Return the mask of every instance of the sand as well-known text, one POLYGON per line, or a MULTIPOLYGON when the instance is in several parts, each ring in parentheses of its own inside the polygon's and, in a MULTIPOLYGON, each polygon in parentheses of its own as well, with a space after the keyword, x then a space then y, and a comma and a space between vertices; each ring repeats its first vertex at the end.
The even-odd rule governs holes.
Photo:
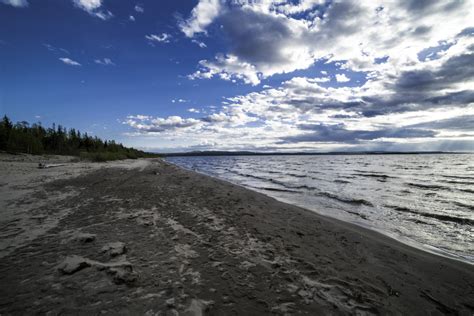
POLYGON ((185 170, 156 159, 100 163, 75 162, 72 157, 41 157, 1 154, 0 159, 0 314, 49 314, 218 315, 365 314, 422 315, 451 314, 472 315, 474 311, 474 266, 438 256, 408 246, 375 232, 286 204, 227 182, 185 170), (61 165, 38 170, 38 162, 61 165))

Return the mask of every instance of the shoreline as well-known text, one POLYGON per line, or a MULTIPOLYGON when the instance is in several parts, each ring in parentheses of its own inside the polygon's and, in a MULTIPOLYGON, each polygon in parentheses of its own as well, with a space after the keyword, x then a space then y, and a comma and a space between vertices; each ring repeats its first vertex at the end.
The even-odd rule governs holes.
MULTIPOLYGON (((28 197, 20 195, 5 203, 8 210, 27 209, 33 223, 43 223, 66 209, 70 210, 30 241, 26 240, 0 259, 1 282, 10 286, 1 288, 0 312, 9 314, 38 312, 89 313, 155 313, 195 315, 246 314, 307 314, 322 313, 345 314, 357 313, 374 314, 428 314, 432 312, 472 315, 474 307, 469 298, 474 291, 474 270, 470 264, 417 249, 378 232, 292 205, 226 181, 179 167, 159 159, 142 159, 132 162, 74 165, 43 170, 44 175, 54 171, 56 179, 37 183, 28 189, 28 197), (54 192, 62 195, 57 200, 51 199, 54 192)), ((15 176, 15 169, 28 173, 12 161, 10 174, 15 176)), ((2 192, 21 190, 2 183, 2 192)))
POLYGON ((209 174, 195 170, 189 169, 167 161, 164 159, 165 162, 173 166, 187 171, 193 173, 195 173, 227 183, 255 193, 263 195, 277 202, 293 206, 311 214, 315 214, 325 220, 334 221, 335 224, 344 226, 347 225, 347 229, 356 231, 360 229, 366 233, 368 238, 378 240, 382 237, 388 239, 388 243, 395 245, 397 242, 401 248, 411 249, 416 252, 417 251, 445 259, 450 260, 471 266, 474 268, 474 263, 463 258, 429 245, 420 243, 416 241, 401 235, 391 235, 390 232, 378 229, 374 226, 364 225, 362 223, 347 221, 337 217, 323 214, 318 212, 290 202, 290 201, 281 200, 275 197, 234 182, 209 174), (398 240, 397 237, 405 240, 404 241, 398 240))
POLYGON ((206 176, 238 186, 256 193, 261 194, 274 199, 279 202, 291 205, 316 214, 321 217, 356 226, 358 228, 364 229, 384 236, 404 245, 437 256, 474 266, 474 262, 466 258, 430 245, 422 243, 410 238, 373 226, 361 222, 346 220, 341 217, 333 216, 319 212, 315 209, 313 210, 301 205, 296 204, 289 200, 271 196, 271 195, 264 193, 264 190, 259 190, 256 188, 250 187, 210 174, 175 164, 171 162, 167 161, 165 156, 163 160, 168 163, 179 168, 206 176))

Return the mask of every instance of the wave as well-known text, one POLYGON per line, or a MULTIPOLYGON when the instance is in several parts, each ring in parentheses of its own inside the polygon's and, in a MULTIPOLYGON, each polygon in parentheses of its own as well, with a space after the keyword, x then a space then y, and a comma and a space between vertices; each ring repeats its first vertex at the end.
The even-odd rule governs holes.
POLYGON ((310 191, 317 190, 317 188, 310 186, 306 185, 292 186, 287 184, 279 183, 280 184, 286 187, 286 188, 295 189, 301 189, 299 190, 304 189, 310 191))
POLYGON ((264 177, 257 176, 250 174, 248 174, 233 170, 229 170, 230 172, 243 177, 252 178, 259 180, 267 181, 270 180, 264 177))
POLYGON ((383 174, 382 172, 372 171, 363 170, 357 169, 352 170, 357 173, 372 174, 383 174))
POLYGON ((379 178, 377 177, 386 178, 394 178, 396 177, 386 175, 386 174, 367 173, 356 173, 355 175, 359 176, 372 177, 379 178))
POLYGON ((407 207, 402 206, 386 205, 385 206, 390 208, 396 211, 401 212, 409 213, 419 215, 424 217, 433 218, 443 221, 447 221, 465 225, 474 225, 474 220, 467 218, 453 216, 441 214, 436 214, 418 211, 413 210, 407 207))
POLYGON ((360 199, 348 198, 331 193, 329 192, 321 191, 317 193, 316 194, 334 199, 344 203, 361 205, 372 206, 374 205, 371 202, 364 199, 360 199))
POLYGON ((283 192, 292 193, 298 193, 298 191, 291 190, 287 189, 283 189, 268 187, 254 187, 252 188, 259 189, 267 191, 283 192))
POLYGON ((431 190, 451 190, 451 188, 445 186, 433 184, 422 184, 409 182, 407 185, 418 188, 422 189, 431 190))
POLYGON ((470 210, 474 210, 474 205, 463 203, 464 202, 453 201, 454 204, 460 207, 465 208, 470 210))
MULTIPOLYGON (((283 187, 284 189, 265 187, 260 187, 260 189, 271 191, 275 191, 295 193, 299 193, 298 190, 317 191, 315 194, 331 198, 347 204, 373 206, 372 203, 364 199, 348 198, 341 196, 328 192, 322 191, 318 191, 319 189, 315 187, 306 185, 293 185, 276 180, 275 179, 262 177, 249 174, 245 174, 240 172, 235 171, 233 172, 241 176, 246 177, 252 178, 275 184, 283 187)), ((344 181, 343 179, 338 181, 344 181)), ((290 173, 286 175, 291 175, 290 173)))
POLYGON ((342 176, 343 175, 339 176, 347 179, 356 179, 356 177, 352 175, 344 175, 342 176))
POLYGON ((446 175, 442 175, 442 177, 456 179, 470 180, 474 180, 474 177, 466 176, 458 176, 446 175))
POLYGON ((368 219, 366 215, 351 211, 347 210, 344 211, 347 212, 347 213, 355 215, 365 220, 367 220, 368 219))
POLYGON ((287 183, 270 178, 269 178, 242 173, 237 171, 233 171, 233 173, 243 177, 246 177, 255 179, 260 180, 266 182, 268 182, 279 185, 285 188, 281 190, 290 190, 293 192, 298 192, 292 190, 299 190, 303 189, 311 191, 316 189, 318 188, 306 185, 291 185, 287 183))
POLYGON ((383 174, 365 173, 355 173, 357 174, 353 174, 357 176, 363 177, 378 178, 376 179, 385 181, 390 178, 394 178, 396 177, 385 175, 387 174, 383 174))
POLYGON ((305 178, 308 176, 299 174, 291 173, 287 173, 284 175, 300 178, 305 178))
POLYGON ((339 183, 348 184, 352 182, 349 181, 340 179, 336 179, 332 182, 339 183))
POLYGON ((264 171, 270 174, 284 174, 282 172, 278 171, 268 170, 266 170, 264 171))
POLYGON ((433 224, 417 219, 413 219, 412 218, 408 219, 408 220, 417 224, 420 224, 433 226, 433 224))
POLYGON ((444 183, 454 184, 465 185, 474 185, 474 182, 467 181, 463 181, 447 180, 440 180, 444 183))

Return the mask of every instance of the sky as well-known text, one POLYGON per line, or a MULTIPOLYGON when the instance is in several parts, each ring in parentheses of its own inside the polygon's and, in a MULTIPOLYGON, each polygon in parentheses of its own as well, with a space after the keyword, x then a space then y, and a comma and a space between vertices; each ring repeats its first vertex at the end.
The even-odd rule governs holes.
POLYGON ((333 0, 142 0, 0 0, 0 114, 5 114, 15 121, 41 122, 45 127, 55 123, 147 151, 164 152, 207 150, 297 151, 325 152, 330 151, 474 151, 474 0, 375 0, 371 1, 333 0))

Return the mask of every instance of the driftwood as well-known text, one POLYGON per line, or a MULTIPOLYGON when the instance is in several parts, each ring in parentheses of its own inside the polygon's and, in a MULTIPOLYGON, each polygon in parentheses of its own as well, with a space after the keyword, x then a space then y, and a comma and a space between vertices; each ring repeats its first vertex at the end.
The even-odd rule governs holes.
POLYGON ((66 164, 49 164, 39 163, 38 166, 39 169, 44 169, 56 167, 63 166, 66 164))

